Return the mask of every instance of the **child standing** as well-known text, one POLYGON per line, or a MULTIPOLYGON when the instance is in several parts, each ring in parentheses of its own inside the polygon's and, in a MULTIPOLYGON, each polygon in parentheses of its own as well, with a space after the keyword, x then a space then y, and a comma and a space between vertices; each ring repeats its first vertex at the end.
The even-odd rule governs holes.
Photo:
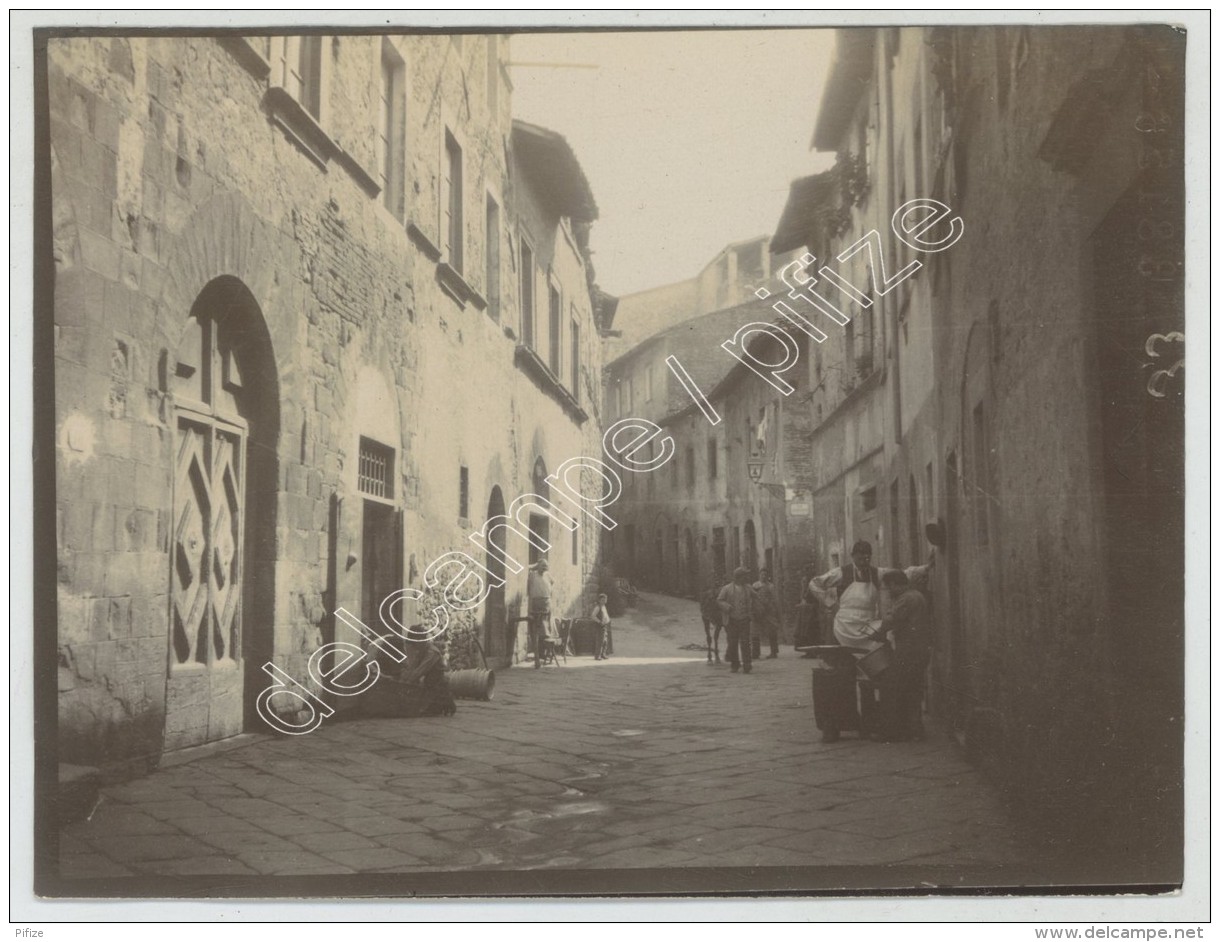
POLYGON ((597 641, 595 647, 595 660, 605 659, 609 657, 610 645, 611 619, 609 615, 607 606, 608 598, 607 594, 600 594, 593 615, 599 626, 597 641))

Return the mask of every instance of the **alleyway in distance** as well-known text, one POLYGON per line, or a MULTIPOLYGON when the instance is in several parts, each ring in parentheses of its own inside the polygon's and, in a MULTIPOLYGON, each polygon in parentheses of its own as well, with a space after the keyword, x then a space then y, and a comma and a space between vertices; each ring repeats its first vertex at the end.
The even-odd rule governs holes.
POLYGON ((585 656, 539 670, 521 666, 498 674, 495 699, 488 703, 462 701, 454 718, 331 722, 309 736, 279 739, 254 735, 241 747, 217 750, 133 782, 107 788, 91 819, 68 826, 60 838, 63 877, 210 874, 326 874, 379 871, 782 866, 929 868, 928 886, 954 872, 990 873, 985 883, 1011 885, 1039 872, 1038 852, 1023 846, 993 793, 944 733, 931 728, 925 743, 858 742, 851 733, 834 745, 821 744, 813 719, 809 661, 785 647, 778 660, 761 660, 751 675, 730 674, 727 665, 707 666, 704 653, 682 647, 703 637, 695 602, 643 594, 637 607, 615 622, 615 656, 602 663, 585 656))

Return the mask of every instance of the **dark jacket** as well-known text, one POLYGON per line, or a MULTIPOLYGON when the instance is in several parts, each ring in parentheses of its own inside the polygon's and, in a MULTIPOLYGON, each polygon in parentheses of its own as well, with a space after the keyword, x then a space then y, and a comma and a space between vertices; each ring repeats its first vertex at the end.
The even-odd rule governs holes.
POLYGON ((898 597, 882 621, 882 630, 893 633, 895 651, 921 652, 930 649, 932 641, 928 603, 922 594, 913 587, 908 587, 898 597))

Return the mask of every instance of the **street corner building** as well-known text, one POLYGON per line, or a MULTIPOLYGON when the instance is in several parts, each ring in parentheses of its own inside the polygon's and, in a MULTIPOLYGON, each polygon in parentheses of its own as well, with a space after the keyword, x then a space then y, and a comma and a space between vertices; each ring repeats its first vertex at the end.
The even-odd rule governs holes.
POLYGON ((591 527, 564 530, 536 503, 479 543, 469 537, 523 495, 548 496, 547 478, 565 459, 600 454, 601 324, 613 302, 595 287, 587 243, 598 208, 575 155, 560 134, 512 119, 506 36, 310 36, 51 37, 45 43, 54 272, 55 471, 58 553, 58 757, 60 765, 134 775, 156 766, 163 753, 265 728, 254 708, 271 663, 308 688, 312 652, 330 641, 366 642, 333 616, 339 607, 376 626, 381 600, 402 587, 422 587, 427 565, 447 552, 464 551, 506 583, 447 631, 452 666, 480 645, 493 668, 521 657, 516 616, 524 614, 525 562, 548 556, 557 614, 584 614, 596 596, 598 537, 591 527))

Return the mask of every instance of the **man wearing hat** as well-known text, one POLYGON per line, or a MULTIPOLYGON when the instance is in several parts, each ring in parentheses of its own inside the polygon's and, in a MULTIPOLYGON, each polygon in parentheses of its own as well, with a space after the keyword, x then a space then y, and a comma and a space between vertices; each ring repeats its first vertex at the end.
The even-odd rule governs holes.
POLYGON ((547 561, 544 557, 538 561, 529 573, 527 588, 529 623, 530 632, 534 653, 534 667, 539 668, 542 662, 542 640, 551 635, 550 625, 552 585, 548 572, 549 568, 547 561))
POLYGON ((717 600, 719 607, 726 617, 727 637, 726 656, 734 673, 740 669, 747 674, 751 672, 751 645, 750 634, 754 595, 748 581, 749 571, 739 566, 734 572, 732 581, 721 588, 717 600))

